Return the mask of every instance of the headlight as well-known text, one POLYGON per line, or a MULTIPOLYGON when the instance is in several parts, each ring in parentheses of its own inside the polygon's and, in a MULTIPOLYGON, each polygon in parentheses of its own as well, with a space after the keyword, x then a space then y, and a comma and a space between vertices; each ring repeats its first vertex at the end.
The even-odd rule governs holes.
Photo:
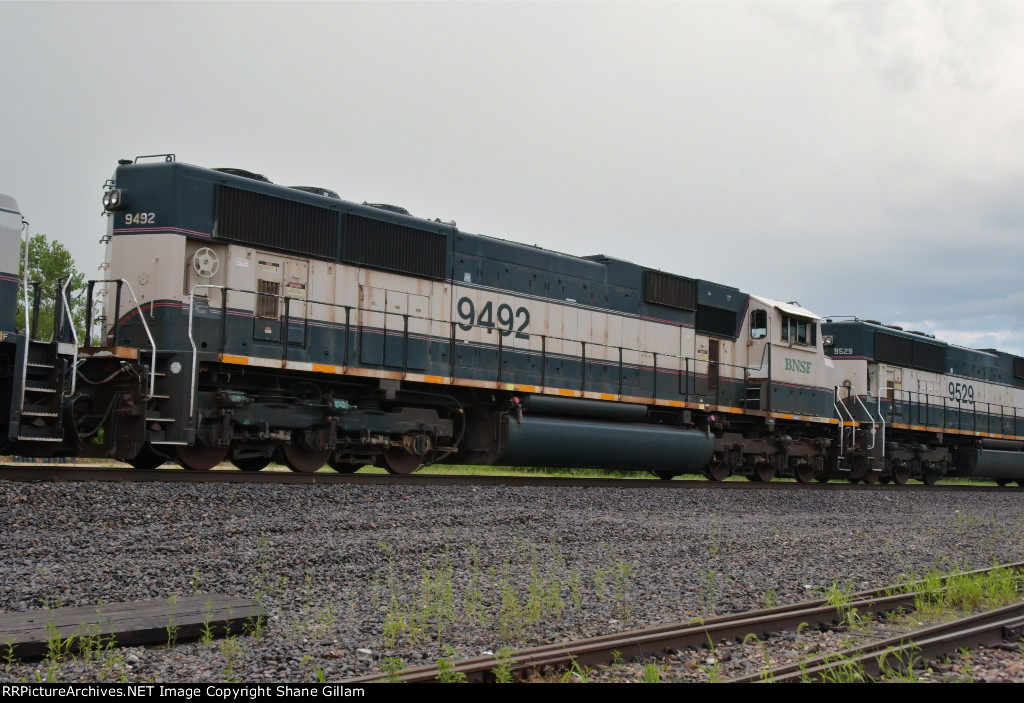
POLYGON ((103 207, 105 211, 111 212, 123 209, 125 206, 125 193, 120 189, 113 189, 106 192, 103 197, 103 207))

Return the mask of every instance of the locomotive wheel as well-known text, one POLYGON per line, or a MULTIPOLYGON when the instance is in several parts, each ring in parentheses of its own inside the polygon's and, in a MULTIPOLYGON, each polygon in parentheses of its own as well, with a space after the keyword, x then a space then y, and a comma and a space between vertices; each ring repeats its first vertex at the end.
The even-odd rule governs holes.
POLYGON ((229 447, 218 448, 210 447, 201 443, 197 443, 190 446, 182 446, 178 448, 177 458, 180 464, 188 470, 205 471, 213 468, 225 460, 229 451, 229 447))
POLYGON ((327 463, 331 453, 331 449, 317 450, 311 450, 297 444, 283 444, 280 448, 284 463, 294 471, 302 473, 311 473, 316 471, 327 463))
POLYGON ((889 484, 892 480, 891 476, 884 475, 879 477, 879 482, 884 485, 885 485, 889 484))
POLYGON ((168 460, 166 457, 158 454, 153 450, 149 444, 146 444, 137 456, 127 462, 134 468, 140 470, 152 470, 157 468, 168 460))
POLYGON ((810 483, 814 479, 815 469, 812 465, 806 464, 795 469, 794 475, 798 483, 810 483))
POLYGON ((872 485, 878 484, 881 477, 880 472, 870 470, 861 478, 865 484, 872 485))
POLYGON ((898 485, 906 485, 910 478, 911 474, 910 469, 906 466, 902 467, 894 468, 892 474, 893 481, 898 485))
POLYGON ((388 472, 392 474, 403 475, 407 475, 412 474, 419 467, 422 462, 421 457, 410 454, 401 449, 387 449, 383 455, 383 463, 388 472))
POLYGON ((651 471, 650 473, 662 480, 672 480, 677 474, 670 472, 655 471, 651 471))
POLYGON ((727 463, 722 461, 711 461, 703 471, 704 475, 711 480, 719 482, 724 481, 731 475, 731 469, 727 463))
POLYGON ((931 486, 936 484, 940 477, 940 473, 933 471, 925 471, 922 476, 922 482, 926 485, 931 486))
POLYGON ((340 462, 329 459, 327 463, 333 469, 340 474, 351 474, 356 472, 364 466, 363 464, 355 464, 344 462, 340 462))
POLYGON ((269 457, 256 456, 252 457, 236 458, 230 460, 232 464, 239 469, 246 472, 258 472, 270 464, 271 460, 269 457))
POLYGON ((747 476, 750 481, 767 483, 772 481, 776 473, 776 469, 768 463, 762 463, 755 466, 752 474, 747 476))
POLYGON ((831 477, 828 473, 823 473, 823 474, 815 477, 815 480, 821 483, 828 483, 831 477))

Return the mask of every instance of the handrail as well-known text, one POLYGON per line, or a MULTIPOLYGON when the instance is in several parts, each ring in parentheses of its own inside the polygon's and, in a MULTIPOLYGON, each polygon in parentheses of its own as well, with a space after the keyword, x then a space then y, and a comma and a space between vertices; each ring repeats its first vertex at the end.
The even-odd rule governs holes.
MULTIPOLYGON (((854 449, 856 442, 856 421, 851 413, 844 403, 839 402, 839 385, 834 388, 834 405, 841 413, 845 412, 849 418, 851 425, 851 441, 849 449, 854 449)), ((841 420, 841 446, 842 444, 842 436, 845 425, 841 420)), ((843 457, 841 453, 839 457, 843 457)))
POLYGON ((72 277, 70 274, 62 287, 61 291, 61 295, 63 302, 64 312, 69 324, 73 341, 73 360, 71 368, 71 382, 70 395, 74 397, 76 386, 77 369, 78 355, 78 337, 73 318, 71 313, 70 302, 67 296, 68 287, 71 282, 72 277))
MULTIPOLYGON (((469 323, 461 323, 455 320, 441 320, 429 317, 382 310, 373 310, 345 304, 313 300, 303 300, 309 306, 315 305, 338 308, 388 316, 398 316, 411 320, 448 325, 449 329, 467 324, 473 329, 489 330, 506 336, 517 332, 492 326, 469 323)), ((552 356, 551 352, 546 352, 546 340, 551 340, 579 344, 585 343, 587 348, 596 347, 625 352, 634 352, 638 354, 657 354, 662 358, 676 359, 681 362, 680 368, 685 370, 688 362, 698 362, 698 358, 691 356, 669 354, 625 346, 605 344, 577 339, 565 338, 554 335, 537 334, 533 335, 542 339, 545 349, 537 350, 547 356, 552 356)), ((288 296, 245 289, 208 284, 196 284, 190 293, 190 309, 192 305, 192 294, 196 290, 202 288, 266 297, 273 297, 283 300, 288 296)), ((770 344, 766 344, 762 351, 762 358, 758 367, 750 367, 722 362, 714 362, 721 368, 742 370, 743 371, 763 369, 770 344)), ((560 353, 568 359, 581 360, 582 356, 569 353, 560 353)), ((461 342, 450 333, 448 342, 461 342)), ((611 361, 617 363, 617 353, 611 361)), ((667 368, 662 363, 658 368, 667 368)))
MULTIPOLYGON (((146 397, 147 400, 154 395, 156 370, 157 350, 155 342, 145 318, 145 316, 130 284, 126 279, 99 279, 94 282, 101 283, 121 283, 127 286, 133 303, 139 312, 139 318, 142 323, 144 330, 149 341, 152 353, 150 372, 150 376, 149 391, 146 397)), ((119 320, 115 319, 113 325, 118 326, 119 320)), ((114 343, 116 347, 117 341, 115 336, 114 343)), ((118 295, 118 305, 120 296, 118 295)))
MULTIPOLYGON (((195 291, 200 288, 207 289, 216 289, 225 291, 225 286, 209 284, 197 284, 190 290, 189 303, 188 332, 188 336, 192 351, 191 376, 189 408, 190 410, 189 416, 190 422, 193 417, 197 375, 197 359, 198 353, 193 334, 193 316, 195 295, 195 291)), ((224 306, 226 309, 226 292, 221 294, 225 295, 224 306)))
POLYGON ((844 441, 845 431, 845 421, 839 408, 840 405, 838 397, 838 387, 834 387, 834 406, 839 424, 839 458, 843 458, 844 441))
MULTIPOLYGON (((540 346, 535 349, 529 345, 515 348, 531 354, 540 354, 540 386, 547 386, 547 361, 553 357, 560 356, 586 364, 589 359, 599 359, 592 351, 603 349, 612 351, 604 360, 619 369, 618 394, 622 395, 622 380, 627 362, 642 367, 642 355, 656 353, 644 349, 544 334, 531 334, 540 339, 540 346), (551 341, 582 345, 579 353, 568 352, 550 353, 551 341), (627 354, 637 355, 636 361, 628 362, 624 359, 627 354)), ((311 306, 323 306, 327 308, 342 308, 346 310, 346 330, 352 331, 351 311, 383 315, 386 319, 397 314, 403 318, 402 329, 403 338, 408 345, 411 322, 415 321, 442 325, 449 330, 446 336, 450 347, 449 372, 454 378, 458 367, 455 356, 456 347, 460 344, 473 343, 468 338, 458 339, 459 332, 471 333, 479 329, 500 334, 502 354, 507 354, 514 346, 504 344, 503 338, 518 333, 514 330, 492 325, 483 325, 455 320, 441 320, 426 316, 380 310, 367 309, 340 303, 308 299, 302 301, 308 306, 303 323, 308 324, 311 306)), ((731 369, 740 374, 729 378, 747 380, 750 372, 764 371, 767 365, 770 374, 771 342, 766 342, 762 348, 762 354, 757 366, 747 366, 722 362, 701 361, 694 356, 658 353, 657 369, 672 369, 672 360, 678 362, 680 371, 692 378, 698 363, 714 364, 720 369, 731 369)), ((190 324, 189 335, 194 357, 198 354, 193 337, 194 295, 197 290, 204 289, 223 290, 220 314, 225 315, 228 292, 286 300, 286 295, 208 284, 198 284, 191 290, 189 305, 190 324)), ((879 423, 882 429, 883 455, 885 450, 884 435, 887 424, 880 406, 883 398, 879 397, 878 422, 858 396, 856 403, 861 405, 873 426, 872 449, 875 445, 879 423)), ((855 445, 856 421, 845 404, 842 409, 836 408, 843 430, 848 420, 855 431, 852 438, 855 445)), ((290 344, 287 330, 282 329, 281 344, 290 344)), ((696 389, 691 387, 688 382, 684 396, 694 395, 696 389)), ((403 357, 403 370, 408 366, 408 348, 403 357)), ((900 390, 901 394, 913 395, 913 392, 900 390)), ((657 388, 652 388, 653 397, 657 398, 657 388)), ((349 345, 345 344, 345 354, 349 353, 349 345)), ((189 407, 194 411, 194 397, 189 407)), ((894 397, 893 406, 898 403, 894 397)), ((579 386, 585 389, 585 383, 579 386)))
POLYGON ((849 386, 852 396, 864 411, 867 416, 871 421, 872 425, 871 434, 872 439, 871 442, 871 446, 866 449, 870 450, 873 449, 875 445, 876 423, 870 412, 856 393, 855 388, 851 385, 849 386))
POLYGON ((886 391, 893 390, 895 398, 895 386, 880 386, 878 390, 879 394, 877 400, 877 410, 881 423, 881 435, 882 455, 883 459, 885 455, 885 438, 886 424, 881 406, 883 397, 886 391))
POLYGON ((19 410, 24 409, 27 378, 28 359, 29 355, 28 351, 31 339, 31 331, 29 319, 28 290, 30 236, 29 231, 30 226, 28 220, 22 219, 22 231, 24 235, 23 282, 22 280, 24 315, 25 313, 25 325, 24 330, 26 343, 23 358, 21 381, 21 396, 19 410))

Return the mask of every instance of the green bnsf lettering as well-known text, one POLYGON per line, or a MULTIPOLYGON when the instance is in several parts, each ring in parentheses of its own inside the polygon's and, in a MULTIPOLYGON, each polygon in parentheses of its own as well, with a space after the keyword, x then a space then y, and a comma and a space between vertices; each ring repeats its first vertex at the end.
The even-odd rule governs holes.
POLYGON ((800 373, 811 374, 812 362, 805 361, 788 358, 785 358, 785 370, 790 371, 795 371, 800 373))

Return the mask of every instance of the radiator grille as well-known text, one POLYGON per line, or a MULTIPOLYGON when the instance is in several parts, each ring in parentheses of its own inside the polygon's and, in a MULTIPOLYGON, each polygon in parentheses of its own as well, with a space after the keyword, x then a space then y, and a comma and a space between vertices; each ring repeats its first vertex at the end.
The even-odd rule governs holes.
POLYGON ((685 310, 695 310, 697 297, 697 281, 687 278, 648 269, 645 273, 645 302, 658 304, 685 310))
POLYGON ((915 340, 913 343, 913 366, 918 369, 940 373, 944 373, 946 364, 946 348, 939 345, 922 342, 915 340))
POLYGON ((274 249, 313 257, 332 260, 336 259, 339 216, 337 211, 220 184, 218 195, 216 237, 264 248, 274 249))
POLYGON ((736 338, 737 312, 704 305, 698 305, 696 313, 696 331, 719 336, 736 338))
POLYGON ((876 331, 875 338, 875 358, 879 361, 907 367, 912 366, 913 356, 913 345, 911 340, 891 334, 876 331))
POLYGON ((446 237, 444 233, 431 232, 402 225, 378 220, 347 213, 345 219, 345 241, 342 260, 350 263, 428 278, 445 279, 446 247, 446 237))

